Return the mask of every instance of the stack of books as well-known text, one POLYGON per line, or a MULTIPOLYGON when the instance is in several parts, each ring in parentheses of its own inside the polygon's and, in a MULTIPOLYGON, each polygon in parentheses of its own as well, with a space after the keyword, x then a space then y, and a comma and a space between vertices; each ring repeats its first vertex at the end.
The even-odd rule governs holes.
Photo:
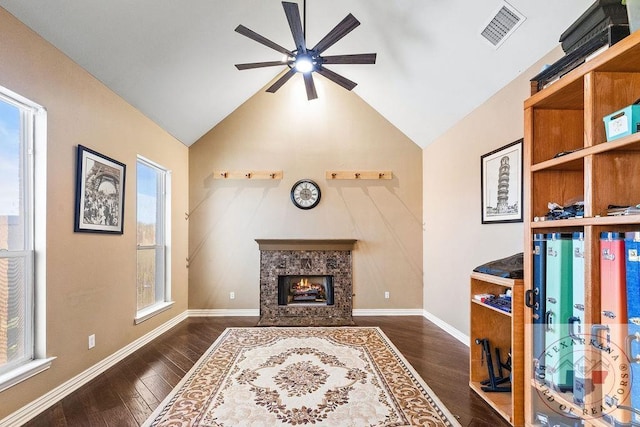
POLYGON ((629 206, 609 205, 607 211, 607 215, 610 216, 634 215, 640 214, 640 204, 633 206, 629 206))

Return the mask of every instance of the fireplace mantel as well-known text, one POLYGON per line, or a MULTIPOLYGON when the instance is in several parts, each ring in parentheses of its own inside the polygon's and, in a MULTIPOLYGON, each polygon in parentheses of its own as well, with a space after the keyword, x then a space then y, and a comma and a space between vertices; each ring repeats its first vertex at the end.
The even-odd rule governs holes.
POLYGON ((293 250, 335 250, 348 251, 353 250, 357 240, 353 239, 254 239, 258 243, 260 251, 293 250))

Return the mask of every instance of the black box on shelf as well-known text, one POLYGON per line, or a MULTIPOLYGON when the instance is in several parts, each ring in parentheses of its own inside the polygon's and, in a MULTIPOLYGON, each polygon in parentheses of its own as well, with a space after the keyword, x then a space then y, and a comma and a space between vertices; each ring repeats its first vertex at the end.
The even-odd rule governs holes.
POLYGON ((538 91, 550 84, 583 63, 590 57, 602 49, 610 47, 630 34, 628 24, 623 24, 619 25, 610 25, 605 28, 575 49, 542 71, 531 79, 531 82, 535 83, 538 91))
POLYGON ((568 28, 561 35, 559 40, 566 55, 542 71, 530 80, 535 84, 538 91, 550 84, 581 64, 600 51, 618 42, 630 34, 626 6, 622 4, 621 0, 597 0, 568 28))
POLYGON ((565 53, 569 53, 577 49, 582 45, 588 42, 594 37, 598 37, 605 29, 613 25, 628 25, 628 19, 626 6, 622 4, 621 0, 598 0, 591 6, 566 30, 561 35, 559 40, 565 53))

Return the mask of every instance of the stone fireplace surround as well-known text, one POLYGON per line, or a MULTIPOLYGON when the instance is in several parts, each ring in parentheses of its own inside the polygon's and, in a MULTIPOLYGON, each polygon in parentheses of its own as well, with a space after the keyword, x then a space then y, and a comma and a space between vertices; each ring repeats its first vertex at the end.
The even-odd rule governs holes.
POLYGON ((352 278, 352 264, 351 253, 357 241, 352 239, 256 239, 260 252, 260 319, 257 326, 338 326, 353 325, 352 308, 353 293, 352 278), (278 301, 278 279, 279 275, 332 275, 334 288, 334 305, 310 305, 300 304, 279 306, 278 301))

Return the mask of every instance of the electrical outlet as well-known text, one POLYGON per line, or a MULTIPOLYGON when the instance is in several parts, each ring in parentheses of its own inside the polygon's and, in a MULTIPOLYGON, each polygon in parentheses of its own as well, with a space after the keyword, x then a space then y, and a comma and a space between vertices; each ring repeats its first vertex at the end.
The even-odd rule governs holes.
POLYGON ((95 334, 90 334, 88 338, 88 348, 91 349, 95 347, 95 334))
POLYGON ((235 299, 235 292, 230 292, 229 297, 231 300, 235 299))
POLYGON ((385 291, 384 296, 385 299, 389 299, 390 295, 389 291, 385 291))

